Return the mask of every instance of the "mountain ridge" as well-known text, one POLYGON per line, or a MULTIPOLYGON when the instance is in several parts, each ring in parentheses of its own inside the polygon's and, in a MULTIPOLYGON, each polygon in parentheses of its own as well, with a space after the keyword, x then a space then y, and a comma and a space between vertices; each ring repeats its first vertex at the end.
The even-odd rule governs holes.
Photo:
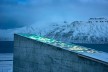
POLYGON ((43 36, 50 38, 51 38, 65 42, 72 43, 94 43, 101 44, 108 43, 108 20, 103 18, 91 18, 87 21, 74 21, 71 23, 69 23, 65 21, 61 23, 57 23, 57 22, 50 23, 45 25, 45 23, 42 27, 42 25, 32 24, 32 25, 20 28, 6 30, 0 30, 0 32, 4 32, 5 34, 0 37, 4 38, 3 37, 6 36, 5 38, 9 38, 8 40, 12 40, 13 38, 13 34, 16 33, 29 33, 38 35, 43 36), (8 37, 7 35, 8 35, 10 36, 8 37))

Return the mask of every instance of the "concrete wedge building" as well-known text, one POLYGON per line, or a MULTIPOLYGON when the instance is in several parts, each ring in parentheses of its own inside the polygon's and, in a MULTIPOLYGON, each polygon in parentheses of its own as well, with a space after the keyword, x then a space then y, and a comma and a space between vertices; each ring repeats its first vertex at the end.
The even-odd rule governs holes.
POLYGON ((15 34, 14 37, 15 42, 14 45, 14 50, 13 71, 16 72, 108 72, 108 53, 103 52, 81 46, 80 46, 73 44, 67 44, 60 41, 55 41, 57 40, 50 39, 43 37, 38 36, 31 34, 15 34))

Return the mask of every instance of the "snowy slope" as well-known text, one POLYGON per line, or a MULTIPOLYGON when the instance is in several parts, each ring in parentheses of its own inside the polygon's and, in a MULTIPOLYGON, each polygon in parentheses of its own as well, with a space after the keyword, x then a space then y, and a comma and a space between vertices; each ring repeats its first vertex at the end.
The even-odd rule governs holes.
POLYGON ((61 40, 67 42, 82 43, 107 43, 108 41, 108 29, 107 31, 108 27, 108 22, 104 22, 100 23, 101 22, 97 23, 93 22, 93 23, 78 21, 75 21, 70 24, 65 25, 57 28, 52 31, 46 35, 51 38, 53 38, 59 40, 61 40))
MULTIPOLYGON (((42 24, 38 23, 40 24, 34 24, 26 26, 21 28, 17 28, 4 30, 1 29, 0 32, 1 33, 0 36, 0 40, 3 41, 10 41, 11 40, 12 42, 14 34, 15 33, 28 33, 32 34, 41 35, 39 36, 47 34, 48 32, 53 30, 54 29, 58 26, 60 26, 56 23, 48 23, 42 24)), ((63 23, 62 22, 62 24, 63 24, 63 23)))
POLYGON ((66 21, 62 22, 57 23, 57 22, 41 24, 32 24, 32 25, 20 28, 12 29, 4 30, 0 30, 0 33, 2 33, 0 36, 0 38, 3 38, 0 40, 13 40, 13 34, 16 33, 29 33, 39 35, 43 35, 47 37, 56 39, 62 41, 67 42, 71 43, 69 42, 80 43, 108 43, 108 22, 91 22, 93 23, 86 21, 75 21, 71 23, 67 23, 66 21))

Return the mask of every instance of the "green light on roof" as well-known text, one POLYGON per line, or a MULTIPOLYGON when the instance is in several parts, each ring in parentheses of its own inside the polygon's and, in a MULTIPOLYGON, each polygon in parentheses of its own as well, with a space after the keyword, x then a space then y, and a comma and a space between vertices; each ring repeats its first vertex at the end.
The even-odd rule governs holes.
POLYGON ((60 41, 56 41, 56 40, 43 37, 34 35, 32 34, 19 34, 22 36, 35 40, 46 43, 52 45, 62 48, 64 48, 70 51, 81 52, 94 53, 98 52, 92 49, 87 48, 80 46, 72 44, 71 45, 64 43, 60 41))

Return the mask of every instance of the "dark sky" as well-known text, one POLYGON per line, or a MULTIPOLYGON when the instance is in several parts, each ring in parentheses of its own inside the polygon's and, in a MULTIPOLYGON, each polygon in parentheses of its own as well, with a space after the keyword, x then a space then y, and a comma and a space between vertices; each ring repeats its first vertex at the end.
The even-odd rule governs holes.
POLYGON ((69 21, 76 20, 86 20, 90 17, 108 17, 108 0, 0 0, 0 29, 9 29, 18 28, 28 25, 36 23, 38 24, 40 22, 58 22, 63 21, 65 20, 71 22, 69 21))

